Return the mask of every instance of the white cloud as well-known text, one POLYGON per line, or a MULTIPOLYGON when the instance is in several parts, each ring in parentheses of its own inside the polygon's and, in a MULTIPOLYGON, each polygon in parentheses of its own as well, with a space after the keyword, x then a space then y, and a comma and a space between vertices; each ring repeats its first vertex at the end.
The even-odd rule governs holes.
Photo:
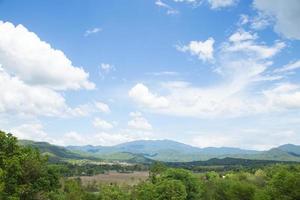
POLYGON ((143 84, 141 83, 137 83, 129 92, 129 96, 137 102, 152 108, 160 108, 167 107, 169 103, 167 99, 163 97, 157 95, 150 92, 148 88, 143 84))
POLYGON ((275 31, 281 34, 290 39, 300 39, 300 28, 299 24, 300 18, 300 1, 296 0, 282 1, 284 0, 254 0, 253 4, 256 9, 267 17, 271 20, 275 22, 275 26, 274 27, 275 31))
POLYGON ((268 124, 257 125, 255 128, 243 128, 241 127, 237 128, 233 128, 229 130, 223 130, 220 132, 203 132, 194 133, 191 138, 187 139, 187 143, 199 147, 236 147, 244 149, 263 150, 268 150, 277 146, 289 143, 293 143, 299 139, 300 139, 297 133, 293 129, 278 127, 274 126, 274 120, 270 128, 268 124))
POLYGON ((86 30, 85 34, 83 35, 86 37, 92 34, 95 34, 102 31, 102 29, 97 27, 94 27, 96 28, 86 30))
POLYGON ((229 7, 235 6, 238 2, 240 0, 173 0, 174 2, 181 3, 185 3, 190 4, 194 6, 198 6, 202 4, 203 2, 207 2, 211 9, 216 10, 229 7))
POLYGON ((87 138, 78 133, 74 131, 70 131, 70 132, 65 133, 60 139, 59 143, 57 143, 55 144, 62 145, 84 145, 88 144, 87 142, 87 138))
POLYGON ((48 136, 46 132, 44 132, 43 127, 41 124, 37 123, 31 123, 29 124, 23 124, 14 128, 13 128, 8 132, 10 132, 19 139, 25 139, 39 141, 44 141, 48 139, 48 136))
POLYGON ((282 67, 275 70, 275 72, 279 73, 284 72, 286 72, 293 71, 300 68, 300 60, 296 60, 298 61, 292 62, 282 67))
POLYGON ((147 73, 148 75, 159 76, 177 76, 180 74, 178 72, 172 71, 161 71, 159 72, 155 72, 147 73))
POLYGON ((240 30, 233 34, 229 37, 229 41, 234 42, 242 42, 248 40, 253 40, 257 38, 257 35, 256 34, 252 34, 249 32, 247 32, 241 29, 242 30, 240 30))
POLYGON ((279 110, 286 109, 299 109, 300 107, 300 86, 298 85, 293 84, 289 83, 282 83, 277 86, 277 87, 267 90, 263 92, 267 100, 266 107, 268 107, 271 109, 275 109, 279 110))
POLYGON ((228 7, 233 6, 237 4, 238 0, 208 0, 209 5, 210 3, 211 9, 218 9, 228 7))
POLYGON ((106 113, 110 113, 111 112, 109 106, 106 104, 102 102, 98 101, 99 102, 95 102, 95 105, 97 109, 101 112, 106 113))
POLYGON ((204 134, 200 132, 197 136, 192 137, 188 143, 191 145, 196 146, 201 148, 210 147, 223 147, 225 146, 230 147, 234 147, 237 145, 236 138, 232 137, 228 137, 228 135, 226 134, 220 134, 216 133, 204 134))
POLYGON ((223 51, 232 52, 237 52, 249 54, 252 58, 257 59, 265 59, 270 58, 276 55, 277 54, 286 46, 284 42, 281 42, 277 41, 273 46, 269 46, 255 42, 255 39, 257 39, 257 35, 246 32, 243 30, 239 30, 239 31, 230 36, 229 41, 232 43, 226 43, 223 47, 223 51))
POLYGON ((0 97, 0 113, 23 115, 42 116, 57 116, 61 117, 72 116, 83 116, 88 114, 89 110, 85 104, 71 109, 66 103, 66 99, 57 91, 61 90, 86 88, 90 89, 94 88, 94 84, 88 81, 88 74, 82 69, 73 66, 70 60, 66 57, 62 51, 54 49, 47 43, 40 40, 36 34, 28 31, 25 27, 21 25, 15 26, 8 22, 0 22, 0 81, 5 84, 0 85, 1 96, 0 97))
POLYGON ((15 26, 9 22, 0 22, 0 62, 3 68, 7 72, 16 76, 23 81, 31 85, 38 85, 58 90, 75 89, 85 88, 86 89, 92 89, 96 86, 88 80, 89 76, 83 69, 73 66, 72 63, 65 55, 62 51, 53 48, 47 43, 43 41, 34 33, 29 31, 22 25, 15 26))
POLYGON ((156 0, 155 2, 155 6, 156 5, 159 7, 163 8, 167 10, 167 14, 170 15, 174 15, 179 13, 179 11, 173 8, 169 5, 160 0, 156 0))
POLYGON ((251 28, 256 30, 260 30, 265 28, 271 24, 271 19, 261 12, 258 12, 257 16, 253 17, 250 21, 250 26, 251 28))
POLYGON ((94 127, 105 130, 108 130, 113 128, 113 125, 110 123, 104 120, 99 118, 95 118, 93 122, 94 127))
POLYGON ((188 45, 180 46, 176 46, 177 50, 184 52, 188 52, 192 55, 198 56, 198 58, 204 61, 212 60, 213 58, 214 47, 213 49, 214 41, 214 39, 213 38, 209 38, 205 41, 191 41, 188 45))
POLYGON ((249 16, 244 14, 241 14, 240 17, 238 24, 239 25, 244 25, 248 23, 249 23, 249 16))
MULTIPOLYGON (((274 45, 270 46, 256 42, 258 36, 243 30, 239 30, 228 38, 228 41, 222 44, 219 52, 217 52, 214 70, 219 76, 218 84, 204 87, 196 86, 190 83, 180 81, 176 82, 165 82, 160 85, 164 91, 164 95, 156 94, 149 90, 147 86, 140 83, 133 87, 129 92, 129 96, 141 105, 147 110, 152 112, 171 115, 197 117, 205 118, 226 117, 233 117, 258 113, 277 111, 279 106, 269 102, 274 98, 269 93, 279 96, 273 92, 268 93, 266 89, 262 90, 259 86, 263 85, 267 81, 281 81, 282 75, 274 73, 268 69, 273 65, 272 58, 280 52, 285 47, 284 43, 277 41, 274 45), (158 98, 169 103, 164 106, 154 106, 158 98)), ((299 94, 293 93, 285 98, 292 98, 297 99, 299 94)), ((283 102, 285 97, 280 97, 282 102, 281 106, 284 107, 283 102)))
POLYGON ((118 144, 131 141, 144 139, 148 139, 149 134, 144 133, 146 132, 139 133, 135 133, 133 134, 131 130, 123 130, 119 132, 98 132, 91 134, 85 134, 72 131, 65 134, 60 137, 60 140, 52 140, 54 144, 63 145, 63 146, 68 145, 96 145, 109 146, 118 144))
POLYGON ((104 73, 108 73, 112 71, 113 70, 115 70, 114 66, 110 64, 105 63, 101 63, 100 66, 100 70, 104 72, 104 73))
POLYGON ((94 138, 94 145, 95 143, 99 145, 109 146, 118 144, 126 142, 133 141, 137 139, 141 139, 141 138, 133 136, 128 134, 120 133, 114 134, 103 132, 95 134, 94 138))
POLYGON ((116 69, 113 65, 106 63, 101 63, 99 69, 99 74, 102 79, 104 79, 106 75, 107 75, 113 71, 117 70, 116 69))
POLYGON ((31 86, 26 84, 20 80, 16 77, 12 77, 0 68, 0 82, 6 84, 0 84, 0 89, 1 93, 0 98, 0 113, 23 114, 37 115, 52 116, 59 115, 63 113, 69 112, 70 108, 66 105, 65 100, 60 94, 50 89, 39 86, 31 86))
POLYGON ((152 129, 152 125, 143 117, 142 117, 141 113, 137 112, 135 113, 130 113, 130 116, 134 119, 131 119, 128 123, 129 128, 135 129, 138 130, 150 130, 152 129))

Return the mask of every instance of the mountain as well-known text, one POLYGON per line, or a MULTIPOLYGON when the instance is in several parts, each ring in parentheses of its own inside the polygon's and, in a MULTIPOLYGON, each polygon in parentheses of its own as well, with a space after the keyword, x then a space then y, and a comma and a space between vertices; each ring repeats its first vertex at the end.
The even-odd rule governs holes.
POLYGON ((167 150, 176 152, 187 153, 195 153, 199 152, 200 149, 196 147, 191 146, 181 143, 170 140, 136 140, 138 141, 129 142, 117 145, 114 147, 121 151, 136 153, 148 154, 150 155, 155 154, 161 151, 165 151, 167 150))
POLYGON ((170 140, 139 140, 112 146, 94 146, 90 145, 82 146, 71 146, 63 147, 50 144, 46 142, 37 142, 26 140, 21 140, 20 144, 34 147, 39 149, 44 154, 49 155, 51 161, 82 160, 82 159, 91 160, 123 161, 129 162, 150 163, 156 160, 167 162, 181 162, 204 161, 216 158, 219 159, 229 158, 238 159, 259 160, 280 161, 295 161, 300 162, 300 146, 291 144, 282 145, 278 147, 265 151, 246 150, 237 148, 227 147, 216 147, 200 148, 170 140))
POLYGON ((201 152, 207 154, 219 155, 234 154, 254 154, 259 153, 259 151, 251 150, 247 150, 238 148, 228 147, 218 147, 220 148, 212 147, 205 147, 207 148, 203 148, 201 152))
POLYGON ((83 146, 68 146, 67 148, 74 151, 83 151, 93 153, 98 153, 119 152, 128 152, 140 154, 149 154, 147 155, 155 154, 158 152, 166 150, 176 151, 188 153, 194 153, 199 152, 200 148, 190 146, 185 144, 169 140, 139 140, 135 141, 129 142, 113 146, 93 146, 89 145, 83 146))
POLYGON ((238 153, 248 154, 257 153, 257 151, 249 150, 245 150, 237 148, 225 147, 219 147, 221 148, 214 147, 202 148, 194 147, 189 145, 174 141, 170 140, 135 140, 137 141, 128 142, 113 146, 94 146, 90 145, 82 146, 67 146, 68 149, 75 151, 81 151, 95 153, 119 152, 127 152, 145 154, 151 155, 160 152, 165 151, 169 151, 182 153, 189 154, 199 153, 219 155, 230 154, 240 154, 238 153))
POLYGON ((284 145, 265 151, 246 150, 238 148, 226 147, 214 147, 200 148, 170 140, 139 140, 135 141, 129 142, 113 146, 93 146, 89 145, 85 146, 72 146, 66 147, 71 151, 84 153, 95 156, 95 157, 107 159, 111 157, 114 158, 119 153, 123 153, 138 154, 150 159, 169 162, 179 162, 202 161, 208 160, 214 158, 218 158, 222 159, 227 157, 232 158, 241 159, 264 160, 287 161, 300 161, 300 146, 288 144, 284 145))
POLYGON ((257 153, 256 151, 239 149, 239 148, 222 147, 218 148, 214 147, 205 148, 201 148, 195 147, 185 144, 170 140, 138 140, 136 141, 128 142, 113 146, 93 146, 89 145, 83 146, 68 146, 67 148, 72 151, 77 152, 81 154, 83 152, 88 155, 92 155, 97 157, 106 159, 110 157, 110 156, 114 157, 114 154, 124 152, 143 155, 148 158, 155 160, 166 161, 179 162, 184 161, 207 160, 216 157, 224 155, 233 154, 252 154, 257 153))
POLYGON ((277 148, 288 153, 292 154, 296 156, 299 156, 300 158, 300 145, 286 144, 284 145, 282 145, 278 147, 277 148))
POLYGON ((62 161, 68 159, 93 159, 90 157, 81 155, 72 151, 68 150, 67 148, 50 144, 46 142, 37 142, 29 140, 19 140, 19 144, 23 146, 28 146, 39 149, 40 152, 44 155, 48 155, 50 161, 55 162, 62 161))

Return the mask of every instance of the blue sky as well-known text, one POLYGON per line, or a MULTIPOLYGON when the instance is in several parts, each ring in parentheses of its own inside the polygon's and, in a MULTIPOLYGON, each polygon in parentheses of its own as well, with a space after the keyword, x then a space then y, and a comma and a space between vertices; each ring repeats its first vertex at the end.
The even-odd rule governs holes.
POLYGON ((23 139, 42 140, 61 145, 111 145, 139 139, 170 139, 201 147, 212 146, 230 146, 253 149, 265 149, 285 143, 300 144, 300 73, 300 1, 266 0, 243 1, 235 0, 181 0, 79 1, 33 1, 1 0, 0 5, 0 127, 23 139))

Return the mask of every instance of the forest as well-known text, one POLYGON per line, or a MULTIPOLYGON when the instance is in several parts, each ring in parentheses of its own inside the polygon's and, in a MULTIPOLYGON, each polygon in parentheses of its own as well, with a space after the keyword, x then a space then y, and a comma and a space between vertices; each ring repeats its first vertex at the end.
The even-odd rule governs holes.
MULTIPOLYGON (((171 167, 159 162, 153 163, 149 168, 149 178, 134 185, 98 183, 94 182, 87 184, 82 184, 81 179, 71 175, 70 167, 59 165, 49 164, 47 156, 41 155, 37 149, 18 145, 18 139, 10 134, 4 132, 0 132, 0 199, 7 200, 118 200, 228 200, 295 200, 300 199, 300 165, 296 163, 282 164, 272 164, 258 168, 233 170, 218 172, 212 171, 197 173, 191 170, 184 169, 177 166, 171 167)), ((96 173, 104 173, 99 169, 92 171, 91 167, 88 167, 92 175, 96 173)), ((140 167, 133 170, 142 170, 140 167)), ((101 169, 104 171, 108 169, 101 169)))

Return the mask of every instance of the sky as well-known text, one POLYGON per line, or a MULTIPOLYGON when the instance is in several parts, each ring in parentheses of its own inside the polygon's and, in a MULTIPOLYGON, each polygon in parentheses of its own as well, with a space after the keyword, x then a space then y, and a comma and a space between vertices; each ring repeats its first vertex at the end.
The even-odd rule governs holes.
POLYGON ((0 129, 11 133, 21 139, 44 141, 59 145, 113 145, 134 140, 149 139, 169 139, 200 147, 218 147, 225 146, 263 150, 287 143, 300 144, 300 1, 296 0, 119 0, 76 0, 72 1, 50 0, 41 1, 35 0, 20 1, 16 0, 0 0, 0 129))

